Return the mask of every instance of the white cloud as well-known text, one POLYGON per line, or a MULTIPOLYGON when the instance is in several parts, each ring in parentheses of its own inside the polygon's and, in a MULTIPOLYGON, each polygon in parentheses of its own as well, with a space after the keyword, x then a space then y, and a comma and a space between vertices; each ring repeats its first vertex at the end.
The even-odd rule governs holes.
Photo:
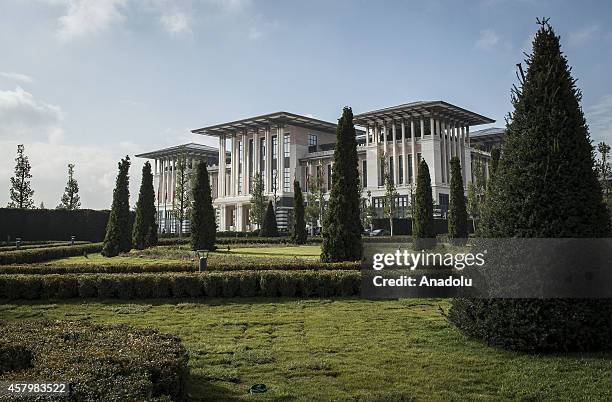
POLYGON ((0 72, 0 76, 5 77, 5 78, 19 82, 26 83, 31 83, 33 82, 33 78, 27 75, 19 73, 11 72, 0 72))
POLYGON ((179 11, 169 14, 163 14, 160 19, 162 24, 167 31, 172 34, 176 35, 188 33, 191 33, 190 22, 190 16, 184 12, 179 11))
POLYGON ((589 41, 594 38, 599 31, 599 25, 593 24, 581 28, 580 30, 569 33, 569 44, 572 46, 578 46, 588 42, 589 41))
POLYGON ((499 44, 501 39, 497 33, 489 29, 481 31, 478 39, 475 44, 476 48, 481 50, 488 51, 494 50, 499 44))
POLYGON ((18 87, 14 90, 0 91, 0 139, 12 139, 16 138, 25 139, 49 139, 55 142, 59 141, 63 136, 62 123, 64 116, 60 107, 37 99, 30 93, 18 87))
POLYGON ((604 96, 596 103, 587 108, 586 113, 587 122, 588 122, 592 137, 595 142, 604 141, 610 145, 612 145, 612 93, 604 96))
POLYGON ((226 11, 234 12, 241 11, 250 6, 252 0, 210 0, 226 11))
POLYGON ((127 0, 53 0, 49 3, 63 5, 66 9, 66 14, 62 16, 58 19, 58 30, 57 35, 60 40, 65 41, 97 34, 118 23, 122 22, 125 18, 120 9, 126 4, 127 0))

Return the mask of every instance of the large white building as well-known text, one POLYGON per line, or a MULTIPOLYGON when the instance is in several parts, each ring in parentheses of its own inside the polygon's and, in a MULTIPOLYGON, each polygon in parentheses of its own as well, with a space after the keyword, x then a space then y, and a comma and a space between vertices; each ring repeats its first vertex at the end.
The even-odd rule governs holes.
MULTIPOLYGON (((138 155, 136 156, 155 160, 155 186, 157 194, 160 231, 176 232, 178 227, 173 215, 177 158, 186 157, 188 167, 193 166, 193 160, 206 160, 209 168, 214 206, 217 212, 218 231, 230 230, 243 231, 253 229, 249 219, 249 207, 255 173, 261 172, 266 195, 276 201, 279 228, 288 228, 293 202, 293 181, 298 180, 303 190, 308 191, 309 178, 317 176, 322 178, 326 190, 331 189, 331 174, 337 124, 286 112, 278 112, 196 129, 192 133, 218 138, 218 148, 189 144, 138 155)), ((416 180, 418 162, 421 157, 428 163, 434 200, 444 215, 449 203, 450 159, 455 156, 460 158, 465 185, 473 179, 471 169, 473 155, 487 163, 491 144, 499 144, 503 137, 503 129, 485 129, 475 135, 470 134, 470 127, 494 122, 493 120, 443 101, 420 101, 358 114, 354 117, 357 133, 359 167, 364 198, 368 194, 377 212, 382 217, 382 198, 385 192, 382 173, 386 168, 398 191, 398 218, 408 217, 410 196, 416 180), (475 147, 476 142, 487 146, 475 147)))

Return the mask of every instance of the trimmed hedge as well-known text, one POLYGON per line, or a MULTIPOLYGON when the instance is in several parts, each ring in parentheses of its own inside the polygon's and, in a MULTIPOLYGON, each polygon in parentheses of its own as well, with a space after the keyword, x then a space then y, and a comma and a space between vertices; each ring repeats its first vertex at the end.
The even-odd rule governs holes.
POLYGON ((55 242, 48 242, 36 244, 22 244, 19 248, 14 245, 10 246, 0 246, 0 253, 12 251, 19 251, 35 249, 46 248, 60 247, 65 246, 78 245, 91 244, 87 241, 75 241, 73 245, 70 241, 63 242, 57 241, 55 242))
POLYGON ((6 275, 0 275, 0 299, 25 299, 30 300, 41 299, 96 298, 140 299, 159 298, 242 297, 317 297, 352 296, 360 294, 361 278, 361 271, 347 270, 313 270, 291 271, 266 270, 262 271, 237 271, 194 273, 149 273, 137 275, 125 274, 6 275))
POLYGON ((35 249, 4 252, 0 252, 0 265, 15 264, 23 264, 46 261, 54 259, 59 259, 67 257, 83 255, 85 253, 99 253, 102 248, 102 243, 89 243, 89 244, 70 246, 64 246, 35 249))
POLYGON ((26 381, 67 382, 71 384, 71 394, 69 400, 82 401, 114 401, 143 400, 152 401, 185 400, 185 386, 188 375, 188 354, 177 336, 163 334, 151 329, 134 329, 125 325, 100 325, 84 322, 27 320, 16 322, 0 322, 0 381, 26 381))
MULTIPOLYGON (((87 273, 145 273, 168 272, 190 272, 196 270, 195 262, 175 263, 139 265, 128 264, 106 265, 61 265, 57 266, 49 265, 10 265, 0 266, 0 274, 35 274, 39 275, 54 274, 87 273)), ((253 264, 209 263, 207 267, 207 271, 231 271, 250 270, 254 271, 263 270, 296 271, 303 270, 360 270, 360 263, 356 262, 327 263, 313 262, 300 263, 290 262, 278 262, 280 263, 258 264, 253 264)))

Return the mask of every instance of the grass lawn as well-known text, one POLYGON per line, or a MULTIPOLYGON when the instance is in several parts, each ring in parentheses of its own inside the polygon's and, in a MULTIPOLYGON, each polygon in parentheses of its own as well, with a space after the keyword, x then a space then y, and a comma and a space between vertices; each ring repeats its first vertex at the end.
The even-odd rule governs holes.
POLYGON ((357 299, 315 300, 224 299, 173 304, 168 301, 153 301, 130 304, 95 302, 80 302, 61 304, 45 304, 37 303, 0 305, 0 317, 10 320, 41 318, 80 320, 113 323, 127 323, 139 327, 156 327, 163 331, 180 335, 190 354, 191 378, 188 391, 195 400, 369 400, 373 401, 420 400, 612 400, 612 354, 602 354, 535 356, 497 350, 468 339, 445 321, 438 308, 448 309, 448 302, 428 299, 414 299, 395 301, 372 301, 357 299), (259 396, 247 395, 247 389, 253 383, 266 383, 269 393, 259 396))

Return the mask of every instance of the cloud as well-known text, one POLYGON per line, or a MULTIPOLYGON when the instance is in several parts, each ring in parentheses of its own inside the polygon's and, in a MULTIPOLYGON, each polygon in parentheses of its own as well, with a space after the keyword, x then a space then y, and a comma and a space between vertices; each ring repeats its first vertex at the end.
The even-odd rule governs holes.
POLYGON ((604 96, 596 103, 587 108, 586 113, 587 122, 588 122, 592 137, 595 142, 604 141, 610 145, 612 145, 612 93, 604 96))
POLYGON ((0 72, 0 76, 19 82, 26 83, 32 83, 34 79, 27 75, 19 73, 11 72, 0 72))
POLYGON ((190 17, 184 12, 174 12, 176 13, 162 15, 160 19, 162 24, 167 31, 172 34, 176 35, 188 33, 191 33, 190 22, 190 17))
POLYGON ((241 11, 247 8, 251 4, 251 0, 211 0, 213 4, 217 4, 221 8, 226 11, 232 12, 236 12, 241 11))
POLYGON ((63 130, 61 126, 64 118, 62 110, 59 106, 53 105, 37 99, 30 93, 18 87, 14 90, 0 91, 0 139, 12 139, 16 138, 25 139, 45 139, 57 143, 63 138, 63 130))
POLYGON ((475 48, 486 51, 491 51, 497 48, 501 40, 498 34, 492 30, 487 29, 481 31, 478 40, 476 41, 475 48))
POLYGON ((594 24, 583 27, 577 31, 571 32, 569 35, 569 44, 572 46, 578 46, 588 42, 596 36, 600 29, 599 25, 594 24))
POLYGON ((66 9, 66 14, 62 16, 58 19, 58 28, 57 35, 60 40, 64 41, 68 41, 79 38, 94 35, 104 31, 114 25, 123 22, 125 18, 120 9, 126 4, 127 0, 50 0, 49 3, 57 5, 63 5, 66 9))

